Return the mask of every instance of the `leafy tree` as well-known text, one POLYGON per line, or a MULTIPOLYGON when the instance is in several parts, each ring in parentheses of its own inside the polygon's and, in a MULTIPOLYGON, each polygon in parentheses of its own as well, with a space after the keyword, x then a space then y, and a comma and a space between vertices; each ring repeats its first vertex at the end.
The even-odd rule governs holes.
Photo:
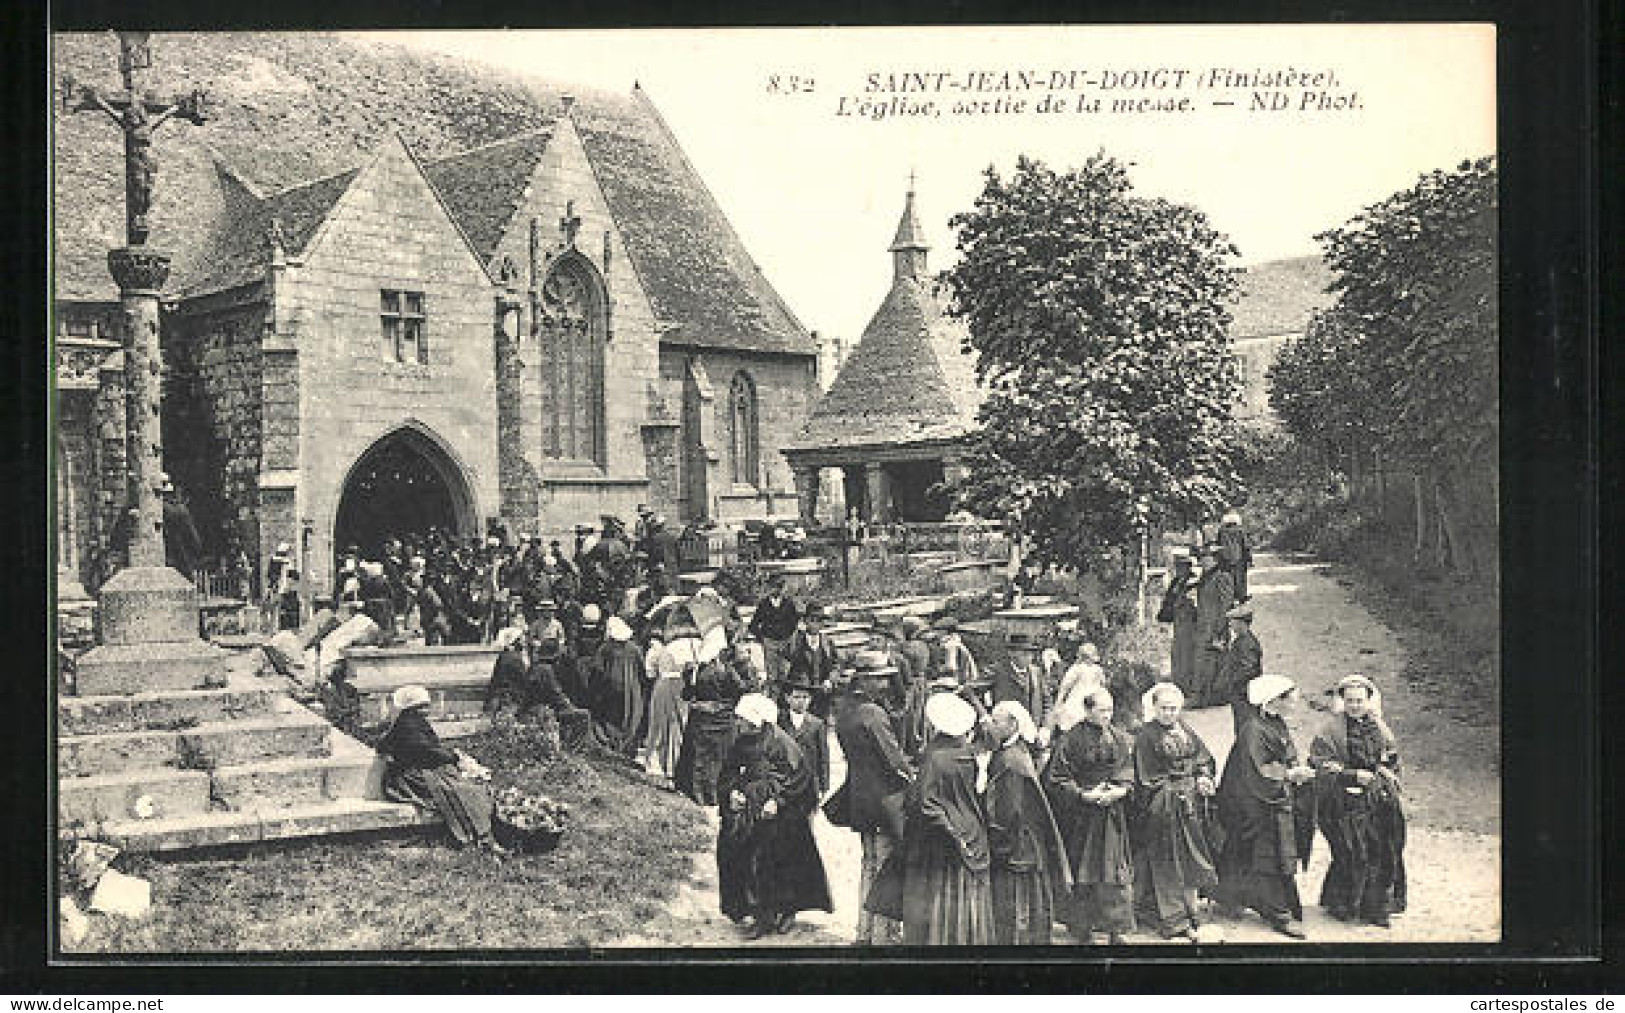
POLYGON ((979 514, 1014 520, 1031 539, 1039 560, 1082 566, 1099 553, 1135 543, 1147 524, 1189 522, 1220 506, 1235 487, 1228 436, 1240 376, 1226 342, 1230 303, 1236 288, 1235 249, 1198 210, 1134 193, 1125 167, 1101 151, 1077 169, 1061 173, 1023 157, 1008 181, 991 167, 973 210, 954 216, 960 261, 942 276, 952 297, 950 312, 967 323, 980 374, 989 387, 968 459, 970 474, 959 490, 963 505, 979 514))
POLYGON ((1491 157, 1424 174, 1414 186, 1368 208, 1341 227, 1318 236, 1335 277, 1336 303, 1316 319, 1306 336, 1284 349, 1270 375, 1272 407, 1299 438, 1332 454, 1374 453, 1405 464, 1430 481, 1457 565, 1471 573, 1494 571, 1497 537, 1498 356, 1496 286, 1497 169, 1491 157))

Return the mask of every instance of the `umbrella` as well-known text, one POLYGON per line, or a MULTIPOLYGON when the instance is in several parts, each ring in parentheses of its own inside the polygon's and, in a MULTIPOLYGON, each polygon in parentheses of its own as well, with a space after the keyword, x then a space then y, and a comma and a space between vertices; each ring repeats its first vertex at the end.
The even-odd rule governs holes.
POLYGON ((688 604, 689 612, 702 635, 710 634, 712 630, 724 627, 728 616, 728 608, 720 599, 709 596, 694 596, 689 599, 688 604))

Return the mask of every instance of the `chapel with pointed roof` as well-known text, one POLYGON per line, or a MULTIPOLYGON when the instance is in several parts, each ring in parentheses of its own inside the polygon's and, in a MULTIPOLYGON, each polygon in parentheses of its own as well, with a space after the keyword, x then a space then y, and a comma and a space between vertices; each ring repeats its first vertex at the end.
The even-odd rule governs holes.
POLYGON ((972 354, 964 349, 964 327, 944 314, 927 267, 928 244, 911 187, 891 246, 893 283, 836 377, 783 453, 794 476, 804 518, 815 516, 825 469, 839 469, 846 504, 868 522, 881 523, 942 520, 950 506, 941 486, 960 472, 965 439, 974 428, 982 394, 976 378, 972 354))
MULTIPOLYGON (((570 528, 647 504, 674 524, 700 517, 729 521, 793 511, 797 500, 780 451, 817 399, 817 344, 760 271, 647 94, 580 93, 452 60, 318 34, 155 34, 155 76, 170 86, 204 88, 217 108, 207 125, 155 134, 158 175, 152 242, 174 257, 163 299, 164 467, 190 505, 209 557, 248 556, 258 571, 284 541, 311 588, 325 588, 338 550, 433 526, 472 536, 496 527, 567 539, 570 528)), ((106 269, 106 250, 121 243, 123 160, 117 130, 58 110, 54 141, 59 562, 92 589, 117 565, 112 535, 126 502, 118 296, 106 269)), ((111 76, 117 60, 104 35, 55 35, 53 61, 86 82, 111 76)))

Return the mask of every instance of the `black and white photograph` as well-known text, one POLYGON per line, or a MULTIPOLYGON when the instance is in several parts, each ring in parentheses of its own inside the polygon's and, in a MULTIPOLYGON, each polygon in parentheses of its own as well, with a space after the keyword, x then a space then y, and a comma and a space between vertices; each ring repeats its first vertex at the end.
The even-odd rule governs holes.
POLYGON ((275 32, 104 29, 51 34, 51 545, 54 552, 53 944, 61 958, 548 952, 812 950, 854 963, 943 945, 1074 957, 1312 953, 1319 944, 1496 944, 1503 940, 1499 179, 1495 25, 1341 23, 275 32))

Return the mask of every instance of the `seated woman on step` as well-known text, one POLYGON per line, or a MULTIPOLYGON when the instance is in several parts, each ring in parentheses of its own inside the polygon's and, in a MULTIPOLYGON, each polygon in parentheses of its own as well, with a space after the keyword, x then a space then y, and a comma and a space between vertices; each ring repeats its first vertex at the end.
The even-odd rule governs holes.
POLYGON ((485 788, 459 775, 459 754, 443 745, 426 716, 432 698, 423 686, 411 685, 396 689, 391 697, 397 716, 375 749, 389 762, 383 779, 384 796, 391 801, 411 803, 439 815, 459 846, 472 844, 499 853, 503 850, 492 837, 493 801, 485 788))

